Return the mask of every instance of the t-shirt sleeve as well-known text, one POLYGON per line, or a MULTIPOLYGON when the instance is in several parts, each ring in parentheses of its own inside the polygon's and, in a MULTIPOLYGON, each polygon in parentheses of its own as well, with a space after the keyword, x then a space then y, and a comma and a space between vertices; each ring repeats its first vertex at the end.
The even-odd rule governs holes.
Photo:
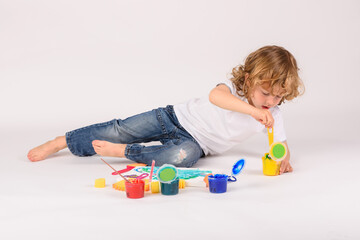
MULTIPOLYGON (((274 112, 273 110, 272 115, 274 119, 274 142, 282 142, 286 141, 286 133, 285 131, 283 118, 280 110, 277 106, 274 108, 274 112)), ((267 134, 267 130, 265 127, 264 132, 265 133, 267 134)))
POLYGON ((217 84, 216 86, 220 85, 224 85, 227 86, 233 95, 236 95, 236 90, 232 82, 233 81, 226 79, 228 80, 226 80, 222 82, 217 84))

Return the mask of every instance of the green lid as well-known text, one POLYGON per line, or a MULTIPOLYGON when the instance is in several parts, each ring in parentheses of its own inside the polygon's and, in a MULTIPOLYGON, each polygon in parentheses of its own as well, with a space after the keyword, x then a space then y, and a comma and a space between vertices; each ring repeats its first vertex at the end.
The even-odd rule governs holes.
POLYGON ((157 176, 160 182, 171 182, 175 180, 178 174, 176 167, 172 165, 168 164, 164 164, 161 168, 160 167, 157 173, 157 176))
POLYGON ((286 147, 283 143, 279 142, 277 142, 272 145, 270 150, 270 154, 273 160, 283 160, 285 158, 286 154, 286 147))

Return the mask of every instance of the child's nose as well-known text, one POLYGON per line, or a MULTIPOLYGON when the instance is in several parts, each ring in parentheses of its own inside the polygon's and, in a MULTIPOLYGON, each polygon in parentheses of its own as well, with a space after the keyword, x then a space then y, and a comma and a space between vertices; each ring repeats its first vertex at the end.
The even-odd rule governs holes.
POLYGON ((269 106, 273 106, 275 102, 275 101, 274 97, 269 97, 266 102, 266 105, 269 106))

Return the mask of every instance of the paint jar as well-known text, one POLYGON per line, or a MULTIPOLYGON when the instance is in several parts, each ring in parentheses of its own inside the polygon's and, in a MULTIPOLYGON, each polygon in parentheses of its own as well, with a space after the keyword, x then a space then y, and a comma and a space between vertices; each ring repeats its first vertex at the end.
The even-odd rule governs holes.
POLYGON ((125 181, 126 194, 128 198, 136 199, 139 198, 143 198, 144 196, 144 188, 145 184, 143 180, 137 179, 132 179, 134 180, 129 180, 130 182, 125 181))
POLYGON ((161 193, 164 195, 174 195, 178 194, 179 190, 179 178, 177 178, 173 181, 168 183, 161 182, 160 184, 161 188, 161 193))
POLYGON ((213 175, 209 175, 208 178, 209 185, 209 189, 211 193, 225 193, 227 190, 228 175, 222 174, 217 174, 213 175))
POLYGON ((269 153, 264 153, 266 154, 262 157, 263 165, 263 174, 269 176, 275 176, 279 175, 280 165, 281 165, 281 161, 278 161, 272 160, 270 156, 269 157, 269 153))

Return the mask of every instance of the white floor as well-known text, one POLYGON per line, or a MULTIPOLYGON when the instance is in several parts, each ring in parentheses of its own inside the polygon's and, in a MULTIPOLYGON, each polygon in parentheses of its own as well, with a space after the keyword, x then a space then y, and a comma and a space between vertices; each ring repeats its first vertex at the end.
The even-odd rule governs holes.
MULTIPOLYGON (((291 240, 360 240, 360 207, 359 112, 360 18, 360 2, 351 0, 311 1, 256 0, 250 1, 146 1, 93 1, 89 0, 53 1, 0 0, 0 240, 127 239, 173 239, 190 240, 194 239, 291 240), (256 136, 224 155, 208 157, 199 161, 195 167, 228 173, 237 159, 246 158, 246 165, 237 182, 229 184, 228 193, 212 195, 205 187, 187 188, 175 196, 148 194, 142 199, 135 200, 126 198, 125 193, 113 190, 111 171, 97 156, 86 158, 75 157, 65 150, 44 161, 33 163, 25 158, 29 149, 77 127, 114 118, 122 118, 154 108, 183 102, 191 98, 205 96, 217 84, 225 80, 233 67, 243 62, 248 54, 263 46, 273 44, 285 47, 296 57, 306 88, 305 95, 282 107, 294 172, 275 177, 267 177, 262 174, 261 156, 267 151, 267 137, 263 135, 256 136), (93 187, 95 179, 105 177, 108 185, 103 190, 93 187)), ((105 158, 118 169, 124 168, 130 161, 122 159, 105 158)))
MULTIPOLYGON (((0 180, 1 184, 0 199, 0 239, 109 239, 113 238, 130 239, 214 239, 232 237, 239 239, 360 239, 359 220, 359 178, 360 163, 357 156, 358 141, 338 143, 330 138, 320 141, 304 141, 300 136, 291 143, 294 172, 275 177, 262 176, 261 156, 266 150, 266 140, 264 136, 255 137, 239 147, 222 156, 208 157, 199 161, 196 167, 221 172, 229 172, 233 163, 240 158, 246 158, 246 165, 237 182, 229 184, 227 194, 212 194, 204 187, 191 187, 180 190, 179 195, 169 196, 147 193, 144 198, 135 200, 127 198, 124 192, 113 190, 111 185, 116 179, 109 173, 113 172, 97 156, 85 158, 74 157, 67 149, 62 151, 47 160, 35 163, 30 162, 25 158, 28 149, 48 139, 52 128, 40 132, 35 128, 2 129, 0 180), (93 188, 94 180, 101 177, 107 178, 107 187, 103 189, 93 188), (12 131, 17 131, 16 136, 10 137, 12 131), (318 142, 322 144, 313 145, 318 142)), ((130 161, 122 159, 106 158, 117 169, 124 168, 130 161)))

